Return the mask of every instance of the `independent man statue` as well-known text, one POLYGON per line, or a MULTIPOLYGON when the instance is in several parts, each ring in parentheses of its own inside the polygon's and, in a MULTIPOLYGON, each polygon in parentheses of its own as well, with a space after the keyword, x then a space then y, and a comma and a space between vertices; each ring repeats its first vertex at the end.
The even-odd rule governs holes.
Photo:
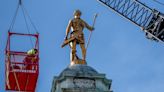
POLYGON ((78 57, 76 53, 77 52, 76 49, 76 45, 79 44, 82 52, 82 60, 85 61, 86 59, 86 54, 85 41, 84 36, 83 29, 86 28, 91 31, 95 30, 94 29, 94 28, 88 25, 85 21, 80 18, 82 14, 80 10, 75 10, 74 14, 74 18, 70 20, 66 29, 66 32, 65 41, 62 46, 63 47, 68 44, 70 45, 71 51, 71 61, 74 61, 78 59, 78 57))

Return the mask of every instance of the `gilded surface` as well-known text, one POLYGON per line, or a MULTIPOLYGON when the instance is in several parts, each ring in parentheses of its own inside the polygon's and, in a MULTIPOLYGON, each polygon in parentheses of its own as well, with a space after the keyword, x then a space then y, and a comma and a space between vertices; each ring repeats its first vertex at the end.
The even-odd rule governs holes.
POLYGON ((85 62, 86 58, 86 54, 85 41, 83 30, 85 28, 86 28, 91 31, 94 29, 94 28, 88 25, 85 21, 80 18, 81 14, 80 10, 76 10, 74 14, 74 18, 69 21, 66 31, 65 43, 61 46, 63 47, 68 44, 70 45, 71 51, 71 62, 82 64, 84 63, 80 63, 81 61, 84 62, 85 62), (82 53, 82 59, 79 58, 76 53, 77 52, 76 47, 77 45, 81 45, 80 46, 82 53))

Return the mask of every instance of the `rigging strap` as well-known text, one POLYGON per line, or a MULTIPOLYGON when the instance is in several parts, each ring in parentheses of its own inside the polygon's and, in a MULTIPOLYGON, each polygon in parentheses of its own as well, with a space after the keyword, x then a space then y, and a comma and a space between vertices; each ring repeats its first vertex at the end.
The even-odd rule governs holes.
MULTIPOLYGON (((13 17, 14 16, 12 20, 11 25, 10 24, 9 31, 13 31, 13 29, 18 13, 20 7, 22 11, 23 17, 25 21, 25 25, 27 29, 28 34, 30 34, 31 32, 30 32, 30 24, 34 28, 34 31, 37 33, 38 33, 38 31, 31 18, 29 15, 25 7, 24 7, 22 0, 19 0, 18 4, 17 4, 17 7, 13 17), (29 20, 29 23, 28 22, 27 20, 29 20), (29 23, 31 23, 29 24, 29 23)), ((34 44, 33 45, 32 38, 30 37, 30 42, 31 42, 32 48, 34 47, 34 44)))

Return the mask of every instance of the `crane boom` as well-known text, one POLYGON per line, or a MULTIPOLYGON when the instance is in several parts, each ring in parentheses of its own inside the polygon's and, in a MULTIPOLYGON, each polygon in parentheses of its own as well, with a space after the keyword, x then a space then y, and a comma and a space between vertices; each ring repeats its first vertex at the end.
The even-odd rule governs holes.
POLYGON ((108 7, 123 17, 127 19, 136 25, 142 28, 143 31, 147 33, 146 34, 147 38, 157 41, 159 41, 164 42, 164 15, 158 11, 154 9, 152 9, 141 2, 137 0, 98 0, 99 2, 108 7))

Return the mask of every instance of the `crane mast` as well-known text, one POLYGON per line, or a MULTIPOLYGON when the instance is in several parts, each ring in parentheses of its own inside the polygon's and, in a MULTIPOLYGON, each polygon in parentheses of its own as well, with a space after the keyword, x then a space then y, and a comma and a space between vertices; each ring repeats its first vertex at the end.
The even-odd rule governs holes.
POLYGON ((145 32, 146 32, 146 37, 149 39, 157 41, 164 42, 164 14, 163 14, 158 11, 154 9, 152 9, 141 2, 137 0, 96 0, 98 1, 104 5, 105 6, 106 6, 111 9, 117 13, 121 16, 127 19, 133 23, 138 26, 145 32))

